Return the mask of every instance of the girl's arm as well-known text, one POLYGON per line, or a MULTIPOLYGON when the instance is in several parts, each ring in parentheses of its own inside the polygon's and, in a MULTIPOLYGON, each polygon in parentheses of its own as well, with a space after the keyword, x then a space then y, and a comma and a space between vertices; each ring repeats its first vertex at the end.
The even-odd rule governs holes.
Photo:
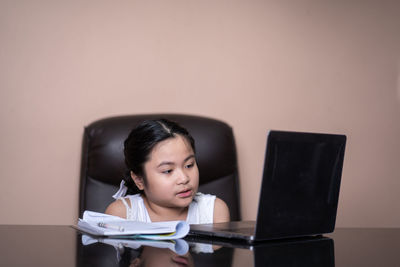
POLYGON ((229 209, 226 203, 222 200, 218 198, 215 199, 214 207, 213 222, 215 223, 222 222, 226 222, 230 221, 230 214, 229 209))

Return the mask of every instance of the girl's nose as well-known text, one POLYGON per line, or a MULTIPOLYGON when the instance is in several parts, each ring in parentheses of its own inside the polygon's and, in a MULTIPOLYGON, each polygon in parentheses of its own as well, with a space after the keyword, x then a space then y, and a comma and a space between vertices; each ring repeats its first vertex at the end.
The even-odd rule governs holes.
POLYGON ((181 171, 178 173, 177 172, 178 178, 178 184, 184 184, 188 183, 190 179, 188 174, 183 170, 179 170, 181 171))

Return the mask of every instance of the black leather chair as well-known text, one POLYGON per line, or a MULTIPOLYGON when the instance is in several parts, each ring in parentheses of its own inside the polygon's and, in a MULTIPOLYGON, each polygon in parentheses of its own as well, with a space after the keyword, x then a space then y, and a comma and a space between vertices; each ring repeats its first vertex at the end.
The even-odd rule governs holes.
POLYGON ((143 120, 150 119, 166 118, 177 122, 186 128, 195 139, 196 155, 200 173, 199 192, 214 194, 225 201, 230 208, 231 220, 240 220, 239 191, 237 160, 233 131, 230 126, 221 121, 209 118, 197 116, 173 114, 152 114, 150 115, 131 115, 106 118, 96 121, 85 127, 83 140, 79 208, 79 216, 82 217, 83 211, 88 210, 104 212, 106 208, 113 200, 112 195, 118 190, 121 179, 127 170, 124 162, 123 149, 123 143, 132 129, 143 120))

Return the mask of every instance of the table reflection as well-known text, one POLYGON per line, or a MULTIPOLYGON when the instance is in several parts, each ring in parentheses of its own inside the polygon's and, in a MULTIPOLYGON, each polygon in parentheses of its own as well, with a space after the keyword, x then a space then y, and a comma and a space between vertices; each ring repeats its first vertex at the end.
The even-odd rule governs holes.
MULTIPOLYGON (((214 246, 220 246, 221 250, 225 250, 223 257, 228 259, 226 250, 229 248, 233 251, 231 258, 232 262, 229 266, 253 266, 257 267, 264 266, 279 266, 283 267, 287 266, 310 267, 316 266, 335 267, 334 243, 333 239, 327 237, 320 236, 316 237, 302 238, 262 242, 252 245, 244 243, 239 243, 232 240, 202 239, 194 239, 190 238, 190 242, 198 242, 210 244, 214 246)), ((219 249, 213 252, 218 253, 219 249)))
POLYGON ((127 250, 125 248, 125 252, 122 256, 119 262, 119 266, 129 266, 133 267, 146 266, 162 267, 163 266, 170 267, 168 266, 174 267, 185 266, 190 267, 194 266, 193 258, 189 252, 185 253, 187 254, 180 255, 168 249, 148 246, 144 246, 140 249, 136 250, 131 249, 127 250))
MULTIPOLYGON (((187 263, 196 266, 214 266, 218 267, 231 266, 235 267, 270 266, 333 266, 337 267, 348 266, 399 266, 398 256, 400 233, 400 229, 373 229, 339 228, 333 233, 324 238, 304 239, 267 242, 253 246, 235 243, 231 240, 203 240, 184 238, 188 246, 188 255, 180 255, 169 248, 158 248, 148 249, 149 246, 131 247, 126 248, 96 241, 85 240, 85 246, 82 240, 82 234, 74 228, 69 226, 33 225, 0 225, 0 266, 101 266, 129 266, 138 262, 133 260, 155 257, 164 253, 170 257, 176 257, 171 251, 179 256, 187 257, 187 263)), ((181 259, 176 258, 175 263, 181 259)), ((146 264, 142 260, 140 264, 146 264)))
POLYGON ((82 234, 78 241, 77 266, 181 266, 205 266, 209 267, 240 266, 279 266, 304 266, 311 267, 315 266, 334 267, 334 244, 332 239, 324 237, 314 238, 267 242, 251 246, 246 244, 232 242, 228 240, 204 240, 193 238, 185 240, 154 241, 148 240, 130 240, 105 238, 100 239, 82 234))
POLYGON ((91 264, 101 265, 128 266, 194 266, 192 258, 189 252, 189 246, 187 242, 181 239, 173 240, 148 240, 128 239, 102 238, 94 237, 89 235, 83 234, 80 239, 80 244, 78 241, 78 266, 86 265, 92 260, 91 264))
POLYGON ((266 266, 285 267, 287 266, 310 267, 324 266, 322 267, 335 267, 334 256, 334 244, 333 239, 321 237, 322 238, 306 239, 283 242, 279 242, 267 243, 254 248, 254 267, 266 266))

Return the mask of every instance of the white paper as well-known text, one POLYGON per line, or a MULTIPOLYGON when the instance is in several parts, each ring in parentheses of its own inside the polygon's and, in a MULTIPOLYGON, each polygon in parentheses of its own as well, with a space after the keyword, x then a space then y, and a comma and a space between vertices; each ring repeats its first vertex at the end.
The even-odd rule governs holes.
POLYGON ((83 231, 93 235, 110 236, 117 236, 120 238, 139 238, 163 240, 182 238, 188 234, 189 230, 189 226, 187 222, 183 221, 172 221, 149 223, 138 222, 124 219, 119 217, 96 212, 90 211, 85 211, 82 219, 79 219, 77 227, 83 231), (111 226, 114 228, 123 228, 123 231, 107 228, 98 226, 98 223, 103 223, 111 226))
POLYGON ((179 255, 184 255, 189 251, 189 246, 187 242, 181 239, 171 240, 145 240, 123 239, 105 238, 101 238, 97 239, 87 235, 82 235, 82 245, 89 245, 98 242, 114 246, 117 249, 122 247, 136 249, 140 248, 142 246, 148 246, 160 248, 167 248, 179 255))

